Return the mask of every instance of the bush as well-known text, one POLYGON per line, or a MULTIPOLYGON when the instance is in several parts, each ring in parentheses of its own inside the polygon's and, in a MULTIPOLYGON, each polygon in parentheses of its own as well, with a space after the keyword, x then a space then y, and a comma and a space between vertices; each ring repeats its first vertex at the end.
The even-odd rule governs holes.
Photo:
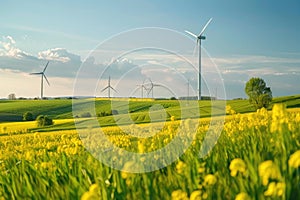
POLYGON ((33 114, 30 112, 26 112, 25 114, 24 112, 23 119, 25 121, 33 121, 34 119, 33 114))
POLYGON ((46 126, 53 125, 53 120, 47 116, 41 115, 40 115, 36 118, 37 124, 38 127, 42 127, 46 126))
POLYGON ((103 111, 97 114, 97 117, 102 117, 114 115, 118 115, 119 114, 117 110, 111 110, 107 112, 103 111))
POLYGON ((80 116, 83 118, 88 118, 93 116, 88 112, 84 113, 83 112, 80 116))

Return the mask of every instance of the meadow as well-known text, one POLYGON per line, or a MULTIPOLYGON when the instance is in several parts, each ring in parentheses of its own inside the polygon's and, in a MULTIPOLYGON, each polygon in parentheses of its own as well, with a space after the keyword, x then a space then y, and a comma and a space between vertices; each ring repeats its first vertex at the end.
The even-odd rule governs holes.
MULTIPOLYGON (((99 128, 91 127, 84 130, 81 135, 75 130, 69 100, 50 100, 46 103, 41 101, 30 106, 24 106, 24 102, 5 102, 6 106, 0 105, 1 114, 8 113, 14 109, 10 114, 17 117, 29 109, 33 111, 35 115, 46 113, 55 118, 54 125, 43 129, 36 129, 36 122, 4 122, 0 124, 0 199, 150 199, 238 199, 297 199, 300 195, 300 121, 299 96, 275 98, 269 110, 263 109, 254 112, 246 100, 238 100, 228 101, 226 109, 227 114, 224 124, 217 124, 223 128, 216 143, 214 130, 209 138, 213 142, 214 148, 202 157, 200 153, 210 125, 209 111, 204 112, 203 118, 187 119, 178 119, 178 105, 177 101, 133 102, 129 107, 132 114, 147 114, 149 107, 155 103, 161 103, 170 114, 167 122, 160 122, 152 123, 151 128, 147 128, 146 117, 134 127, 125 123, 122 127, 107 123, 102 124, 110 126, 99 128), (145 158, 134 162, 124 156, 121 151, 107 152, 102 152, 101 157, 115 155, 109 159, 117 166, 121 166, 123 170, 116 170, 97 160, 93 155, 106 146, 113 145, 127 151, 140 154, 153 152, 167 146, 177 135, 184 144, 189 144, 183 154, 173 163, 157 170, 143 173, 130 173, 132 169, 145 169, 151 162, 145 158), (127 134, 125 130, 132 130, 143 135, 146 128, 153 136, 145 138, 127 134), (197 123, 194 136, 187 124, 197 123), (97 137, 99 132, 103 132, 109 141, 101 140, 97 137)), ((158 161, 173 156, 175 152, 171 151, 164 154, 154 154, 153 159, 158 161)), ((98 100, 96 111, 107 110, 111 109, 106 101, 98 100)), ((200 107, 200 111, 210 106, 209 102, 203 102, 200 107)), ((104 121, 112 116, 97 118, 104 121)), ((118 110, 122 117, 122 105, 118 110)), ((78 118, 84 122, 89 118, 78 118)))

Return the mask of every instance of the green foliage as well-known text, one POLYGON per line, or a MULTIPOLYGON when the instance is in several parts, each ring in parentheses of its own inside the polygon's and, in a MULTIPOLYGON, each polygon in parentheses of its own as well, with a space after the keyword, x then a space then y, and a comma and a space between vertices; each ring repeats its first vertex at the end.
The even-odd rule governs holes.
POLYGON ((25 121, 33 121, 34 119, 33 114, 30 112, 26 112, 25 114, 24 112, 23 119, 25 121))
POLYGON ((79 116, 83 118, 88 118, 92 116, 89 112, 84 112, 86 113, 83 113, 79 116))
POLYGON ((38 127, 42 127, 46 126, 53 125, 53 120, 47 116, 41 115, 40 115, 36 118, 37 124, 38 127))
POLYGON ((96 115, 99 117, 111 116, 113 114, 110 112, 102 111, 96 115))
POLYGON ((270 88, 271 87, 267 87, 265 82, 263 79, 259 78, 252 78, 246 83, 245 90, 246 93, 249 97, 249 102, 257 109, 259 109, 263 107, 267 108, 270 103, 271 103, 272 99, 272 92, 270 88))

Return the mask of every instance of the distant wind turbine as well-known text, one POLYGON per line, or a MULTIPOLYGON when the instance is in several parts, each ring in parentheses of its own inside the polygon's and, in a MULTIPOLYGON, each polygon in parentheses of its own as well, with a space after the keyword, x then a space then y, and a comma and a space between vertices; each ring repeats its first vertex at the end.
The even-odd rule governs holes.
POLYGON ((154 87, 161 87, 166 89, 172 93, 172 91, 170 89, 163 85, 155 83, 154 84, 150 78, 149 79, 150 82, 145 84, 145 85, 149 85, 147 88, 147 93, 149 98, 149 95, 152 91, 152 98, 154 98, 154 87))
POLYGON ((144 92, 144 88, 146 91, 147 89, 144 84, 145 83, 141 84, 139 84, 137 85, 139 89, 140 87, 141 93, 141 98, 145 97, 143 96, 144 92))
POLYGON ((41 75, 41 99, 43 99, 43 79, 45 78, 46 81, 49 86, 50 86, 50 84, 46 76, 45 77, 45 72, 48 66, 49 62, 50 61, 48 61, 42 72, 32 73, 29 74, 32 75, 41 75))
POLYGON ((106 90, 108 90, 108 98, 110 98, 110 89, 111 89, 116 92, 117 92, 111 85, 110 79, 110 75, 108 81, 108 86, 107 86, 103 89, 100 91, 102 92, 106 90))
POLYGON ((185 32, 197 39, 197 45, 199 45, 199 64, 198 62, 199 66, 198 79, 198 100, 201 100, 201 40, 205 40, 206 38, 203 34, 205 30, 209 24, 212 20, 212 18, 209 19, 209 20, 203 28, 201 32, 200 32, 198 36, 195 34, 189 31, 185 30, 185 32))

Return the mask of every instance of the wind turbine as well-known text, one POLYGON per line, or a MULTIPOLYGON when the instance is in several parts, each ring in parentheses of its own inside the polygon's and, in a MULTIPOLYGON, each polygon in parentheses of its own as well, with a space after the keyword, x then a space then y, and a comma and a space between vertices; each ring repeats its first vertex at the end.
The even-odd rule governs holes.
POLYGON ((203 34, 205 30, 209 24, 212 20, 212 19, 211 17, 203 28, 201 32, 200 32, 198 36, 195 34, 189 31, 185 30, 185 32, 197 39, 197 45, 199 45, 199 59, 198 64, 199 64, 198 81, 198 100, 201 100, 201 40, 205 40, 206 38, 203 34))
POLYGON ((141 98, 143 98, 144 90, 144 89, 147 90, 146 86, 145 88, 144 82, 143 84, 139 84, 137 85, 139 89, 140 87, 141 91, 141 98))
POLYGON ((154 98, 154 87, 161 87, 166 89, 169 90, 168 88, 163 85, 159 84, 153 83, 151 79, 149 77, 149 80, 150 82, 146 84, 150 85, 150 88, 147 88, 147 93, 149 97, 150 92, 152 92, 152 98, 154 98))
POLYGON ((110 79, 110 75, 108 81, 108 86, 107 86, 103 89, 100 91, 102 92, 106 90, 108 90, 108 98, 110 98, 110 89, 111 89, 116 92, 118 92, 111 86, 110 79))
POLYGON ((148 97, 151 91, 152 93, 152 98, 154 98, 154 87, 165 87, 159 84, 156 84, 152 83, 150 89, 148 91, 148 97))
POLYGON ((50 84, 46 76, 45 77, 45 72, 48 66, 49 62, 50 61, 48 61, 44 68, 42 72, 32 73, 29 74, 32 75, 41 75, 41 99, 43 99, 43 79, 45 78, 46 81, 49 86, 50 86, 50 84))

